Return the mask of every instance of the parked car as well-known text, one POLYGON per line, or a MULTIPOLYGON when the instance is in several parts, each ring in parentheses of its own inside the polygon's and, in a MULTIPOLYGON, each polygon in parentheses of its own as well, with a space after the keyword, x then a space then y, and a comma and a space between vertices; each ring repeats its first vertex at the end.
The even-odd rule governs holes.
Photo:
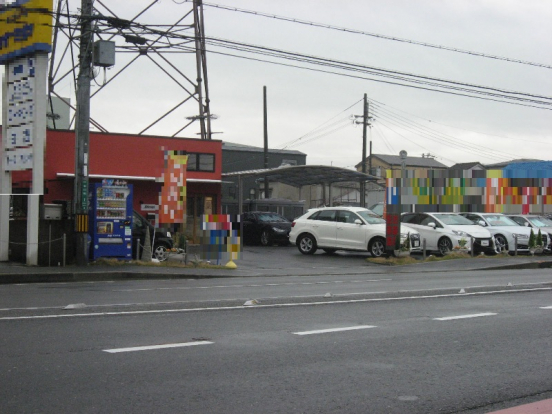
POLYGON ((461 213, 461 215, 467 218, 475 224, 479 224, 486 228, 494 237, 495 251, 498 253, 505 251, 512 253, 516 251, 525 252, 529 252, 528 244, 530 233, 530 228, 522 228, 514 221, 505 215, 500 213, 461 213), (517 249, 516 246, 516 238, 517 240, 517 249))
POLYGON ((385 204, 384 202, 378 202, 369 207, 369 211, 370 210, 376 215, 382 217, 384 216, 385 204))
POLYGON ((141 216, 135 209, 133 212, 132 232, 133 244, 133 259, 141 259, 147 229, 149 228, 150 242, 153 242, 152 248, 153 258, 162 261, 167 260, 170 250, 175 246, 170 232, 164 229, 154 227, 148 220, 141 216), (137 248, 137 243, 139 243, 139 247, 137 248))
POLYGON ((272 245, 276 243, 282 245, 289 245, 289 235, 292 223, 284 217, 274 212, 268 212, 256 211, 254 212, 247 212, 242 214, 241 219, 243 227, 243 241, 247 244, 260 244, 264 246, 272 245))
POLYGON ((421 238, 426 240, 426 250, 433 251, 444 254, 458 246, 459 248, 464 242, 468 251, 474 250, 476 254, 480 252, 490 253, 494 253, 494 248, 492 235, 487 229, 475 224, 461 215, 453 213, 403 213, 401 216, 401 222, 417 230, 420 234, 421 238), (474 237, 474 246, 471 245, 471 238, 474 237))
MULTIPOLYGON (((357 251, 369 251, 373 257, 380 257, 386 254, 386 221, 372 214, 368 209, 360 207, 325 207, 312 209, 292 222, 292 227, 289 238, 290 242, 296 245, 301 253, 306 255, 313 254, 320 248, 330 254, 338 250, 357 251)), ((419 248, 420 242, 418 232, 411 229, 411 248, 419 248)), ((401 237, 401 242, 405 242, 408 232, 402 232, 401 237)))
POLYGON ((518 225, 530 228, 532 228, 535 235, 537 235, 539 228, 541 231, 541 235, 548 235, 545 245, 545 250, 551 251, 552 247, 552 220, 549 219, 543 216, 527 214, 520 214, 518 215, 508 215, 511 219, 515 221, 518 225))

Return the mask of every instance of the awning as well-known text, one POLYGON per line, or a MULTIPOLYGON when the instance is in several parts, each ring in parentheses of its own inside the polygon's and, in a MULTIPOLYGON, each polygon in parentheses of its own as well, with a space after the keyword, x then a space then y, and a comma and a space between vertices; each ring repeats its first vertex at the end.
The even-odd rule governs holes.
POLYGON ((339 182, 348 182, 377 181, 378 177, 356 171, 338 167, 328 166, 304 165, 306 166, 282 166, 277 168, 267 169, 262 169, 225 173, 221 174, 223 178, 254 177, 259 177, 266 178, 270 182, 278 182, 290 185, 296 187, 301 187, 306 185, 325 184, 329 184, 339 182))
MULTIPOLYGON (((152 181, 154 182, 161 177, 134 176, 107 175, 95 174, 91 174, 87 177, 95 179, 105 179, 103 178, 112 179, 126 180, 128 181, 132 180, 137 181, 152 181)), ((189 183, 206 183, 221 184, 223 180, 204 179, 200 179, 188 178, 185 180, 189 183)), ((75 174, 73 173, 59 173, 55 174, 60 178, 74 178, 75 174)))

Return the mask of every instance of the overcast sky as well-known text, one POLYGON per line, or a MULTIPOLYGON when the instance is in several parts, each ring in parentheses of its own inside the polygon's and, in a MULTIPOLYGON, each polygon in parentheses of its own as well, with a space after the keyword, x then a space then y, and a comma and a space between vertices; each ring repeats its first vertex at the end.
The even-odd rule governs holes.
MULTIPOLYGON (((367 74, 340 71, 344 76, 208 53, 207 59, 211 112, 219 117, 213 123, 214 138, 235 143, 263 146, 263 85, 268 89, 268 134, 270 147, 297 150, 307 154, 307 163, 353 168, 362 158, 362 126, 353 124, 352 116, 363 113, 362 99, 365 92, 371 102, 369 114, 375 117, 367 137, 372 140, 374 153, 397 155, 403 148, 411 157, 429 153, 446 165, 475 161, 490 164, 518 158, 552 159, 552 106, 543 109, 447 94, 357 78, 376 78, 367 74)), ((215 0, 211 3, 365 32, 552 66, 552 0, 454 0, 277 0, 215 0)), ((541 96, 552 97, 552 69, 465 54, 343 31, 317 27, 234 11, 204 6, 205 30, 207 36, 372 67, 541 96)), ((147 57, 142 57, 118 76, 92 100, 92 117, 111 132, 138 133, 186 97, 180 88, 147 57)), ((172 24, 191 10, 190 2, 160 0, 136 20, 144 25, 172 24)), ((107 14, 105 6, 120 18, 131 19, 150 4, 152 0, 103 0, 95 7, 107 14)), ((185 117, 198 114, 196 107, 189 105, 180 108, 146 133, 171 136, 186 123, 185 117)), ((189 77, 196 79, 193 55, 180 53, 164 55, 189 77)), ((102 84, 136 55, 118 53, 115 67, 106 71, 97 70, 96 82, 102 84)), ((209 51, 235 54, 293 65, 304 64, 208 46, 209 51)), ((55 86, 57 93, 66 97, 75 91, 68 77, 55 86)), ((196 137, 200 126, 192 125, 178 136, 196 137)), ((78 13, 79 1, 70 1, 71 11, 78 13)), ((124 45, 124 39, 116 37, 117 46, 124 45)), ((327 67, 315 67, 320 70, 338 71, 327 67)))

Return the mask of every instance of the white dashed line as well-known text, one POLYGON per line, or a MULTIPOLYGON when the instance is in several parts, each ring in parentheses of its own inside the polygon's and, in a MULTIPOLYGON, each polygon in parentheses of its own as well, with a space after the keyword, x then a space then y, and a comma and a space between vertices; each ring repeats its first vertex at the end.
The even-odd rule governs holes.
POLYGON ((293 334, 298 335, 307 335, 318 334, 329 333, 345 331, 356 330, 374 328, 377 326, 373 326, 366 325, 362 326, 358 326, 339 328, 328 329, 297 332, 293 332, 293 334))
POLYGON ((548 306, 546 307, 540 307, 540 309, 552 309, 552 306, 548 306))
POLYGON ((131 352, 162 349, 170 348, 187 347, 192 346, 213 344, 215 342, 207 341, 195 341, 197 342, 178 343, 157 345, 148 346, 130 347, 126 348, 108 349, 102 351, 110 353, 116 353, 131 352))
POLYGON ((496 313, 482 313, 478 314, 474 314, 464 315, 445 317, 439 318, 434 318, 434 320, 444 321, 462 319, 474 318, 488 316, 493 316, 498 314, 496 313))

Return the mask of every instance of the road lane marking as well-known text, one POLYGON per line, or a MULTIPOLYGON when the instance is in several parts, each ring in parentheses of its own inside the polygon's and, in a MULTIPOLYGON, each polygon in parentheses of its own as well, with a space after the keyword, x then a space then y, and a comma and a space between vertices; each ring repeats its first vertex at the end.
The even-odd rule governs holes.
POLYGON ((208 341, 194 341, 196 342, 177 343, 157 345, 145 346, 132 347, 111 349, 106 349, 102 351, 110 353, 134 352, 139 351, 154 350, 171 348, 186 347, 193 346, 214 344, 214 342, 208 341))
POLYGON ((541 307, 541 309, 552 309, 552 306, 548 306, 546 307, 541 307))
POLYGON ((284 303, 276 304, 260 304, 253 307, 249 306, 234 306, 191 308, 168 309, 162 310, 125 311, 113 312, 104 312, 69 314, 41 315, 5 317, 0 317, 0 321, 15 320, 50 319, 76 317, 122 316, 127 315, 174 313, 201 312, 210 311, 249 310, 265 308, 277 308, 330 305, 351 304, 377 302, 388 302, 408 300, 416 300, 448 298, 476 296, 500 294, 510 294, 524 292, 534 292, 551 291, 552 288, 531 288, 529 289, 503 290, 494 291, 476 292, 461 294, 446 294, 415 296, 409 296, 386 298, 376 298, 358 299, 330 301, 330 300, 314 302, 284 303))
POLYGON ((362 325, 364 326, 357 326, 340 328, 336 328, 317 330, 298 332, 293 332, 293 334, 298 335, 307 335, 318 334, 329 333, 346 331, 355 330, 367 329, 371 328, 375 328, 377 326, 362 325))
POLYGON ((493 316, 498 314, 496 313, 482 313, 478 314, 474 314, 462 315, 446 317, 438 318, 434 318, 434 320, 444 321, 462 319, 474 318, 488 316, 493 316))
POLYGON ((206 289, 217 289, 254 287, 277 286, 288 286, 311 285, 315 285, 355 283, 365 283, 387 281, 393 281, 389 277, 384 279, 371 279, 363 280, 343 281, 339 280, 335 281, 307 282, 290 282, 278 283, 260 284, 238 285, 227 285, 205 286, 190 286, 168 287, 139 288, 131 289, 115 289, 112 291, 121 292, 148 291, 165 290, 183 290, 206 289))

